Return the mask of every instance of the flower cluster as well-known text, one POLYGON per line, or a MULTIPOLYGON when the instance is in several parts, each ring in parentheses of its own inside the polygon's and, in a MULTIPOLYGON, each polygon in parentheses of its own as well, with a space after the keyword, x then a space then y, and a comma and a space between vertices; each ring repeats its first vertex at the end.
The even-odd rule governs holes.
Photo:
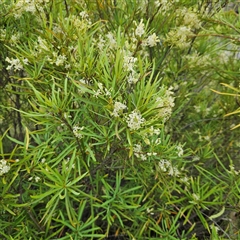
POLYGON ((159 41, 160 43, 160 40, 158 36, 157 37, 156 33, 152 33, 154 34, 148 36, 146 40, 143 41, 143 45, 147 46, 152 47, 156 46, 159 41))
POLYGON ((137 130, 141 128, 143 123, 145 122, 145 121, 144 117, 143 119, 141 113, 137 110, 136 109, 134 110, 126 117, 126 121, 130 130, 137 130))
POLYGON ((35 182, 38 182, 42 179, 40 177, 36 176, 35 177, 31 177, 27 180, 30 181, 32 181, 34 178, 35 182))
POLYGON ((173 45, 179 48, 180 49, 184 49, 189 47, 191 43, 191 38, 194 34, 195 30, 200 28, 201 26, 201 22, 198 17, 196 13, 186 8, 182 8, 177 10, 176 15, 177 26, 176 28, 169 31, 167 35, 165 40, 167 44, 173 45))
POLYGON ((145 32, 143 20, 142 18, 139 24, 139 26, 138 24, 135 30, 135 35, 139 37, 141 37, 145 32))
POLYGON ((50 58, 50 57, 47 59, 52 65, 53 63, 57 66, 63 66, 65 62, 67 59, 65 55, 58 54, 55 52, 53 52, 53 59, 50 58))
POLYGON ((210 56, 208 54, 200 55, 200 54, 195 52, 190 55, 188 55, 184 56, 185 61, 186 60, 189 67, 190 68, 195 68, 204 67, 208 66, 211 60, 210 61, 210 56))
POLYGON ((190 28, 186 26, 181 26, 171 30, 170 31, 167 35, 165 40, 167 44, 174 45, 177 47, 181 49, 184 49, 190 46, 191 41, 190 36, 194 35, 193 34, 190 28))
POLYGON ((137 83, 137 82, 139 78, 139 74, 135 71, 134 67, 135 69, 135 63, 137 62, 137 58, 131 56, 125 55, 123 59, 124 63, 123 61, 123 67, 125 71, 129 72, 128 77, 127 75, 127 80, 129 84, 133 84, 137 83))
MULTIPOLYGON (((32 55, 33 55, 37 58, 39 58, 41 55, 41 58, 46 58, 46 59, 49 63, 53 65, 54 64, 57 66, 64 66, 65 69, 69 69, 70 68, 70 64, 68 60, 68 56, 67 55, 62 53, 60 45, 59 47, 58 45, 57 50, 55 50, 55 46, 52 43, 45 39, 39 36, 36 41, 32 50, 31 49, 32 55)), ((53 28, 53 31, 61 31, 60 28, 59 28, 55 26, 55 28, 53 28)), ((69 47, 68 46, 69 52, 71 52, 73 47, 71 45, 71 48, 69 47)))
POLYGON ((98 97, 102 95, 103 96, 111 97, 109 96, 111 96, 111 92, 106 88, 104 87, 102 83, 98 83, 97 86, 98 84, 98 89, 96 92, 94 89, 94 97, 98 98, 98 97))
POLYGON ((36 10, 35 1, 29 0, 19 0, 15 5, 16 10, 15 14, 15 18, 20 18, 24 11, 25 12, 29 12, 33 14, 37 11, 36 10))
POLYGON ((161 12, 167 13, 168 10, 172 8, 173 8, 173 3, 180 1, 178 0, 155 0, 154 3, 157 8, 159 7, 161 8, 161 12))
POLYGON ((47 41, 39 36, 38 38, 36 47, 35 47, 38 51, 40 54, 43 50, 45 51, 49 51, 49 47, 47 41))
POLYGON ((112 32, 108 32, 106 35, 109 45, 110 48, 113 49, 117 47, 117 42, 112 32))
POLYGON ((125 104, 124 104, 120 102, 115 102, 114 105, 114 109, 112 113, 113 116, 115 117, 119 117, 119 114, 122 114, 123 110, 128 108, 127 107, 125 104))
POLYGON ((83 137, 82 132, 82 131, 84 128, 85 127, 73 126, 73 132, 74 136, 80 139, 83 137))
MULTIPOLYGON (((152 47, 156 46, 159 41, 160 43, 159 37, 155 34, 157 33, 154 33, 150 35, 145 39, 143 39, 142 44, 143 46, 147 46, 152 47)), ((143 21, 143 20, 142 18, 140 22, 137 26, 135 30, 135 36, 140 37, 142 37, 145 33, 145 27, 143 21)))
POLYGON ((159 165, 160 170, 165 173, 166 173, 171 176, 179 176, 180 174, 180 172, 177 167, 171 165, 173 164, 169 161, 164 159, 162 160, 160 160, 159 165))
POLYGON ((88 13, 85 11, 83 11, 79 13, 79 16, 73 15, 70 17, 72 23, 74 27, 78 29, 80 31, 84 31, 89 28, 92 24, 92 22, 90 18, 89 17, 88 13))
POLYGON ((156 100, 157 104, 157 108, 159 108, 159 114, 162 118, 165 123, 169 118, 171 116, 172 110, 172 109, 174 106, 175 105, 174 100, 172 88, 171 86, 170 88, 166 90, 163 96, 159 97, 158 96, 156 100))
POLYGON ((135 156, 143 161, 147 160, 147 157, 154 156, 158 155, 157 154, 156 152, 143 152, 142 150, 142 146, 139 142, 139 144, 135 144, 133 147, 133 152, 135 156))
POLYGON ((102 35, 100 34, 98 37, 98 39, 96 39, 94 37, 93 41, 96 45, 97 47, 100 51, 101 52, 105 49, 106 41, 102 35))
POLYGON ((136 73, 138 72, 133 71, 128 75, 127 80, 129 84, 136 84, 138 82, 140 74, 136 73))
POLYGON ((10 170, 10 167, 7 161, 3 159, 1 159, 0 162, 0 176, 1 176, 6 173, 10 170))
POLYGON ((144 161, 147 159, 146 155, 143 153, 141 144, 135 144, 133 147, 133 151, 135 156, 138 158, 139 158, 144 161))
POLYGON ((130 56, 124 56, 124 66, 123 64, 124 69, 131 72, 134 71, 134 67, 135 63, 137 60, 137 58, 130 56))
POLYGON ((50 1, 48 0, 18 0, 17 2, 16 0, 15 6, 14 17, 16 18, 20 18, 24 12, 28 12, 34 14, 37 12, 35 11, 42 12, 43 10, 43 9, 42 5, 47 3, 50 1))
POLYGON ((1 30, 0 28, 0 40, 4 40, 6 37, 6 29, 2 28, 1 30))
POLYGON ((235 170, 235 167, 232 163, 229 165, 230 171, 228 172, 234 175, 240 175, 240 170, 235 170))
POLYGON ((185 26, 186 26, 192 29, 199 29, 201 27, 201 23, 196 13, 195 13, 188 9, 184 7, 184 8, 178 10, 177 13, 176 12, 178 22, 185 26))
POLYGON ((78 83, 79 81, 78 87, 79 85, 78 93, 80 94, 84 94, 86 92, 87 88, 88 84, 89 86, 89 81, 87 79, 81 78, 83 79, 79 79, 78 83))
POLYGON ((161 130, 158 128, 154 128, 153 126, 149 126, 151 127, 145 128, 142 132, 141 130, 141 135, 144 141, 147 145, 152 145, 156 146, 160 144, 161 143, 161 139, 157 136, 160 134, 161 130))
MULTIPOLYGON (((12 70, 13 68, 14 72, 21 70, 23 70, 23 65, 19 59, 17 57, 16 59, 7 57, 5 60, 10 64, 6 69, 8 70, 12 70)), ((24 58, 23 61, 24 64, 28 64, 28 59, 24 58)))
POLYGON ((184 156, 183 155, 184 152, 183 149, 181 145, 177 145, 179 146, 176 146, 177 153, 178 157, 184 156))
POLYGON ((151 136, 155 135, 159 135, 161 131, 159 128, 154 128, 152 125, 148 130, 148 134, 151 136))
POLYGON ((20 32, 15 32, 17 33, 12 33, 11 36, 9 43, 13 46, 16 46, 19 42, 20 39, 22 35, 20 32))

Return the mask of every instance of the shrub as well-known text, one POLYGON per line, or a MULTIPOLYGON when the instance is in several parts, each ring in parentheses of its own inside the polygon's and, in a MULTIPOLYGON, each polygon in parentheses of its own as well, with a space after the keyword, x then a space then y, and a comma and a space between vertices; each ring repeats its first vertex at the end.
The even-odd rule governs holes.
MULTIPOLYGON (((2 125, 0 174, 1 180, 1 223, 0 236, 4 239, 202 239, 233 239, 239 236, 238 224, 234 222, 239 206, 239 170, 234 168, 237 162, 236 153, 230 155, 229 144, 225 142, 222 150, 218 149, 225 141, 225 133, 221 132, 226 123, 219 105, 224 99, 213 93, 211 89, 219 90, 221 80, 226 80, 228 84, 235 84, 238 53, 239 22, 235 12, 222 10, 227 2, 212 4, 196 1, 102 1, 73 1, 27 0, 11 1, 5 0, 0 5, 1 25, 0 40, 2 52, 1 66, 2 84, 5 90, 1 93, 2 125)), ((234 133, 226 137, 237 150, 239 143, 234 133)), ((228 112, 236 107, 227 97, 224 107, 228 112)), ((238 121, 237 117, 231 121, 238 121)))

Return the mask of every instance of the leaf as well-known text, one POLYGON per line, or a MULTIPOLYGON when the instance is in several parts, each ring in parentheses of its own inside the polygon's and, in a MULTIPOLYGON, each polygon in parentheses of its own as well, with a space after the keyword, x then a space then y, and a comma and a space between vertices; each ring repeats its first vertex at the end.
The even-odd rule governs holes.
POLYGON ((40 200, 39 201, 48 196, 52 194, 57 191, 56 189, 52 189, 42 194, 36 195, 31 195, 31 198, 36 199, 40 200))
POLYGON ((240 90, 231 86, 231 85, 223 83, 220 84, 231 89, 237 92, 240 92, 240 90))
POLYGON ((29 144, 29 131, 27 127, 25 128, 26 130, 26 136, 25 145, 25 149, 28 150, 29 144))
POLYGON ((225 210, 225 206, 223 206, 220 212, 216 214, 210 216, 209 219, 211 220, 219 217, 224 214, 225 210))
POLYGON ((236 110, 236 111, 229 113, 223 116, 228 116, 240 113, 240 110, 236 110))
POLYGON ((230 129, 233 130, 237 128, 240 127, 240 124, 237 125, 230 129))
POLYGON ((220 92, 213 89, 209 89, 212 91, 216 93, 221 95, 234 96, 240 96, 237 94, 228 93, 224 92, 220 92))

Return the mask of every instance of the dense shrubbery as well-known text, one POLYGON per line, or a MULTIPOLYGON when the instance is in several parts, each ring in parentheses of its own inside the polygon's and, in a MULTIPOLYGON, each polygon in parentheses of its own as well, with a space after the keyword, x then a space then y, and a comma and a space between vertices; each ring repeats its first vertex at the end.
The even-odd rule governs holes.
POLYGON ((239 128, 231 129, 239 125, 239 41, 240 23, 238 14, 225 0, 210 4, 203 1, 155 1, 131 0, 127 1, 49 0, 4 0, 0 5, 0 43, 1 55, 0 70, 1 98, 0 185, 1 189, 0 204, 0 239, 220 239, 239 239, 240 182, 239 175, 239 128))

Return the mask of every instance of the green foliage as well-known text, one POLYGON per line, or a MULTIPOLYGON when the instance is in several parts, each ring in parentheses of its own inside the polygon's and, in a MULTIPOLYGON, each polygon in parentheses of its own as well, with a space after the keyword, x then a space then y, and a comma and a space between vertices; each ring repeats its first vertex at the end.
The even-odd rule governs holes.
POLYGON ((3 90, 0 94, 1 103, 0 174, 0 238, 5 239, 175 239, 238 239, 240 223, 238 219, 240 190, 239 169, 235 169, 239 162, 238 96, 239 90, 239 16, 225 0, 210 4, 205 1, 109 1, 35 0, 30 2, 23 0, 14 1, 4 0, 0 5, 0 83, 3 90), (223 86, 235 91, 216 95, 211 89, 220 94, 223 86), (226 113, 230 118, 223 118, 226 113))

